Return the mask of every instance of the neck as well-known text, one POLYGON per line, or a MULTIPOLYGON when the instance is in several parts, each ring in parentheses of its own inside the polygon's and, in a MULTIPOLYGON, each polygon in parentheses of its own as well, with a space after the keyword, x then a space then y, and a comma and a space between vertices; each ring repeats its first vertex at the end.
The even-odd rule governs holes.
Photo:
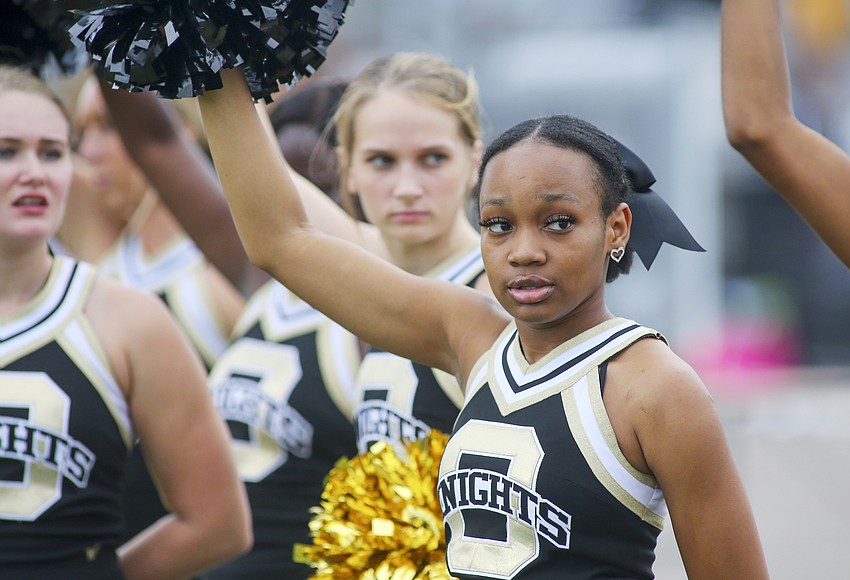
POLYGON ((184 231, 177 220, 166 206, 160 202, 158 197, 154 196, 153 201, 146 212, 144 221, 139 222, 133 230, 142 238, 142 243, 147 254, 155 254, 174 242, 175 238, 184 235, 184 231))
POLYGON ((15 252, 6 251, 0 258, 0 317, 4 317, 19 311, 31 301, 43 287, 48 277, 53 260, 48 251, 46 244, 42 243, 36 246, 15 252))
POLYGON ((387 249, 389 261, 408 272, 420 276, 424 276, 444 261, 456 254, 475 245, 480 243, 479 236, 463 215, 457 220, 449 232, 425 243, 411 244, 383 238, 387 249))
POLYGON ((152 214, 159 204, 158 196, 151 189, 147 189, 138 205, 127 222, 126 229, 130 231, 139 231, 148 221, 152 214))
POLYGON ((118 217, 114 211, 107 210, 100 203, 96 203, 85 196, 77 195, 67 205, 65 215, 55 238, 75 257, 96 264, 100 262, 103 257, 114 245, 127 226, 127 221, 118 217))
POLYGON ((590 308, 579 307, 557 323, 535 324, 528 324, 516 319, 520 343, 524 357, 529 364, 534 364, 562 344, 574 338, 584 332, 614 317, 603 302, 590 308))
POLYGON ((120 224, 103 222, 96 227, 84 227, 78 223, 63 226, 57 234, 57 239, 75 258, 97 264, 102 258, 113 246, 123 230, 120 224))
POLYGON ((144 197, 129 221, 117 220, 111 215, 97 216, 91 212, 86 216, 73 216, 77 219, 65 219, 56 239, 76 258, 98 264, 115 245, 124 232, 137 233, 142 239, 146 253, 153 253, 172 241, 174 236, 181 232, 179 225, 154 193, 150 191, 144 197))

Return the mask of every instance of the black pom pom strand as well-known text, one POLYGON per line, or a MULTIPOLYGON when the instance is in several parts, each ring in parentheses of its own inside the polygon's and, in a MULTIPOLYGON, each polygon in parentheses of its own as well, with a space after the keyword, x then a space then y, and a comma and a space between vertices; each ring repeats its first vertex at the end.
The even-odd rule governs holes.
POLYGON ((325 60, 328 46, 335 38, 351 0, 125 0, 120 3, 103 3, 95 10, 75 12, 78 18, 70 31, 71 37, 89 53, 95 67, 103 77, 117 87, 132 91, 154 91, 166 98, 191 97, 222 86, 219 73, 222 68, 243 67, 253 98, 269 100, 281 85, 293 86, 301 77, 312 75, 325 60))
POLYGON ((35 75, 44 78, 75 74, 83 68, 88 59, 87 54, 73 43, 68 33, 68 28, 74 23, 74 17, 69 8, 91 6, 95 2, 84 0, 0 0, 0 63, 23 68, 35 75))

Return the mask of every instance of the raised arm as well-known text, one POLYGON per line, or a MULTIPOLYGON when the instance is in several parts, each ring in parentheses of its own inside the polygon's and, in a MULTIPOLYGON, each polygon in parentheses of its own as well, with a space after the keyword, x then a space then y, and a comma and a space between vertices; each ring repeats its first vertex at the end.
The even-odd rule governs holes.
POLYGON ((240 243, 214 169, 202 148, 185 131, 176 111, 151 93, 133 93, 112 89, 102 83, 101 88, 110 113, 128 152, 185 230, 211 262, 238 288, 244 288, 251 266, 240 243))
POLYGON ((850 209, 850 156, 822 135, 806 127, 795 116, 792 109, 789 77, 783 42, 780 13, 777 0, 722 0, 722 97, 727 136, 730 142, 786 201, 796 210, 845 264, 850 268, 850 229, 846 225, 850 209))
MULTIPOLYGON (((186 134, 174 108, 152 93, 130 93, 101 86, 111 114, 129 153, 145 174, 186 231, 211 262, 239 288, 255 287, 256 274, 242 248, 213 166, 200 146, 186 134)), ((366 231, 374 228, 360 225, 340 208, 316 186, 290 169, 312 222, 325 232, 361 243, 376 239, 377 233, 366 231)))
POLYGON ((255 110, 241 70, 222 71, 224 89, 206 92, 199 100, 212 155, 241 238, 250 259, 304 299, 366 341, 397 354, 452 373, 460 371, 454 349, 463 340, 460 321, 490 316, 499 311, 491 300, 464 286, 420 278, 406 273, 354 244, 321 233, 311 226, 295 185, 281 157, 277 144, 272 142, 255 110))

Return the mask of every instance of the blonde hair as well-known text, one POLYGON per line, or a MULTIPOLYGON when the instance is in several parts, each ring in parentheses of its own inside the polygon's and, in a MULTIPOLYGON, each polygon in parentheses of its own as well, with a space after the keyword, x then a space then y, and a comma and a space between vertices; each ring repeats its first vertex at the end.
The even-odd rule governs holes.
POLYGON ((42 96, 54 103, 58 108, 68 123, 69 129, 69 138, 71 137, 73 124, 70 114, 62 99, 43 81, 25 69, 8 65, 0 65, 0 93, 15 91, 42 96))
MULTIPOLYGON (((342 149, 348 158, 352 159, 355 136, 354 124, 357 114, 364 105, 385 91, 396 90, 452 114, 457 118, 460 134, 466 144, 471 147, 482 138, 478 97, 478 86, 473 74, 463 72, 441 56, 419 52, 400 52, 371 61, 348 85, 340 100, 332 119, 332 127, 336 134, 336 145, 342 149)), ((345 186, 348 176, 348 167, 343 167, 340 176, 340 188, 343 198, 343 206, 353 215, 363 219, 362 211, 357 202, 347 191, 345 186)))
POLYGON ((356 114, 363 105, 385 90, 399 90, 456 115, 463 138, 470 146, 481 139, 477 83, 472 73, 465 73, 440 56, 426 53, 403 52, 376 59, 350 82, 340 101, 333 118, 339 146, 350 155, 354 139, 354 121, 356 114))

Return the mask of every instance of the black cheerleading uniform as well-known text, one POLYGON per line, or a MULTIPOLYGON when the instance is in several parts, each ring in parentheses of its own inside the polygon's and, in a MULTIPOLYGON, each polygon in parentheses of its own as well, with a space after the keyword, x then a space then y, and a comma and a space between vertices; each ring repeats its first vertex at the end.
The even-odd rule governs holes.
POLYGON ((613 356, 643 337, 661 338, 656 331, 619 317, 605 322, 564 343, 532 366, 523 357, 514 322, 510 323, 491 348, 477 363, 469 379, 466 400, 442 459, 438 489, 447 535, 447 560, 451 574, 461 579, 496 578, 572 579, 651 579, 657 539, 667 515, 663 493, 654 478, 638 471, 628 463, 618 445, 603 404, 599 368, 613 356))
POLYGON ((204 578, 226 579, 305 578, 313 573, 312 568, 293 562, 293 546, 297 543, 311 544, 308 526, 311 515, 308 509, 320 503, 324 478, 341 456, 352 457, 356 451, 352 418, 354 378, 360 357, 359 340, 297 297, 273 279, 259 289, 251 299, 237 327, 237 337, 212 369, 209 380, 216 406, 229 425, 233 439, 232 446, 239 474, 246 486, 253 516, 254 546, 251 552, 206 574, 204 578))
POLYGON ((114 552, 119 543, 122 530, 121 482, 133 436, 126 399, 111 372, 104 351, 83 311, 92 284, 96 277, 94 266, 57 255, 54 259, 46 285, 25 309, 9 318, 0 319, 0 579, 110 579, 123 577, 114 552))
MULTIPOLYGON (((357 387, 358 405, 355 412, 355 421, 359 453, 365 453, 371 445, 379 441, 398 443, 420 439, 433 428, 450 434, 463 401, 463 394, 455 378, 439 369, 434 369, 377 349, 373 348, 364 357, 357 375, 357 387)), ((426 277, 450 281, 472 287, 485 272, 479 246, 477 245, 450 258, 429 273, 426 277)))
POLYGON ((206 270, 208 265, 199 249, 190 239, 184 236, 177 236, 169 246, 152 256, 145 253, 141 237, 128 228, 98 265, 101 274, 118 280, 129 286, 154 293, 164 301, 209 369, 228 345, 231 331, 215 307, 214 300, 207 287, 206 270))

